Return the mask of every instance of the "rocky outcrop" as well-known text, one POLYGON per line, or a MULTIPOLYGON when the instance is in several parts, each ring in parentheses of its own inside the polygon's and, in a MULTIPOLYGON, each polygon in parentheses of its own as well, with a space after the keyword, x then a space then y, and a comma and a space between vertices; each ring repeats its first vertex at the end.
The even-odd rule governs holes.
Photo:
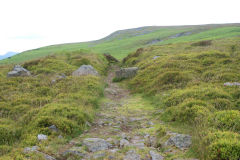
POLYGON ((99 75, 97 71, 90 65, 82 65, 82 66, 71 74, 74 76, 80 76, 91 75, 98 76, 99 75))
POLYGON ((95 152, 109 149, 111 146, 112 145, 103 139, 99 138, 87 138, 83 140, 83 145, 87 147, 90 152, 95 152))
POLYGON ((176 133, 172 135, 165 143, 166 146, 175 146, 180 149, 183 150, 189 148, 191 144, 191 136, 183 134, 178 134, 176 133))
POLYGON ((139 67, 132 67, 128 68, 121 68, 120 70, 116 71, 116 78, 120 79, 123 78, 129 78, 133 77, 137 74, 138 68, 139 67))
POLYGON ((109 63, 119 62, 117 59, 109 54, 104 54, 105 57, 109 63))
POLYGON ((8 77, 13 77, 26 76, 30 76, 31 74, 28 70, 19 65, 15 65, 12 71, 8 72, 7 78, 8 77))

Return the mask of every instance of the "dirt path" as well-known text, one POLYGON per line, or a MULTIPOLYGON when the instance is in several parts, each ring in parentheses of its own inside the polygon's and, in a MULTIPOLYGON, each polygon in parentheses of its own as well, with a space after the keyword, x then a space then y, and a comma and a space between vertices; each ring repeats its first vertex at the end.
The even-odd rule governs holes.
POLYGON ((80 159, 87 160, 91 159, 114 160, 161 160, 165 158, 157 150, 155 134, 159 124, 159 120, 155 119, 153 115, 156 111, 149 102, 142 99, 141 96, 135 95, 130 95, 128 90, 122 88, 117 84, 112 82, 115 71, 118 67, 114 66, 109 69, 109 73, 105 81, 108 85, 104 92, 106 98, 102 104, 101 109, 95 121, 91 126, 90 129, 79 137, 73 140, 61 151, 63 156, 61 159, 80 159))

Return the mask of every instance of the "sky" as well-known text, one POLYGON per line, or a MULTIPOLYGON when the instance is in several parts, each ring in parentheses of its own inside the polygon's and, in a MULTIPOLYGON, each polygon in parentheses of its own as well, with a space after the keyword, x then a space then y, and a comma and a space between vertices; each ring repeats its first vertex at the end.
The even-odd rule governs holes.
POLYGON ((222 23, 240 23, 240 0, 0 0, 0 56, 9 51, 21 52, 27 50, 54 44, 78 42, 94 40, 102 38, 117 30, 146 26, 188 25, 222 23))

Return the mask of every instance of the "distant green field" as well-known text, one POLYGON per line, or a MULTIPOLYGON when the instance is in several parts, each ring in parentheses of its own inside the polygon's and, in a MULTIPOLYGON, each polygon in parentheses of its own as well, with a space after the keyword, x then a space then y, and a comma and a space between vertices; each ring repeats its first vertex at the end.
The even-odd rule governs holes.
POLYGON ((159 45, 164 44, 184 42, 204 40, 211 39, 217 39, 231 37, 240 36, 240 24, 232 24, 230 25, 215 25, 193 26, 165 27, 145 27, 114 32, 114 33, 102 39, 97 41, 87 42, 74 43, 55 45, 40 48, 32 50, 26 51, 11 58, 0 61, 0 64, 6 64, 19 63, 30 60, 35 59, 49 55, 55 54, 59 54, 67 52, 82 50, 82 52, 92 52, 101 54, 108 53, 114 56, 119 59, 122 59, 130 53, 141 47, 145 47, 151 45, 159 45), (188 32, 188 34, 172 38, 178 34, 183 34, 188 32))

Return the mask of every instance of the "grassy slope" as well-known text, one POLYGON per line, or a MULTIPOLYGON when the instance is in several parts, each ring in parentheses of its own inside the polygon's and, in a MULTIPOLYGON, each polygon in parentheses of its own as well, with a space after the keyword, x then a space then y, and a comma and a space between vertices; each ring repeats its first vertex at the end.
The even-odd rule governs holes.
POLYGON ((146 27, 134 29, 119 31, 116 32, 107 37, 97 41, 80 43, 64 44, 49 46, 36 49, 24 52, 15 56, 10 59, 0 61, 0 64, 17 63, 25 62, 24 61, 46 56, 46 55, 57 54, 67 51, 76 51, 82 49, 90 50, 99 53, 109 53, 118 58, 121 59, 138 48, 148 46, 151 41, 159 39, 164 41, 155 44, 163 44, 183 42, 192 41, 196 41, 200 39, 216 39, 236 36, 240 36, 240 28, 238 24, 230 24, 228 25, 217 25, 195 26, 190 26, 168 27, 146 27), (192 34, 176 38, 168 38, 182 32, 192 32, 192 34))
MULTIPOLYGON (((71 73, 83 64, 91 64, 102 75, 104 75, 107 67, 107 62, 103 56, 91 54, 84 54, 77 52, 59 56, 51 56, 41 59, 30 61, 23 64, 23 66, 29 70, 33 76, 27 77, 18 77, 8 78, 6 77, 7 73, 12 68, 9 66, 1 66, 0 71, 0 159, 8 160, 15 159, 24 159, 25 156, 22 151, 24 147, 38 145, 42 147, 47 146, 50 142, 54 142, 55 146, 61 145, 71 138, 76 136, 83 132, 87 126, 86 123, 92 121, 97 110, 98 109, 99 101, 103 95, 104 84, 101 77, 92 76, 76 77, 72 77, 71 73), (37 139, 37 134, 44 134, 48 135, 48 142, 40 143, 37 139), (62 73, 66 75, 65 79, 58 80, 54 83, 52 83, 52 79, 57 79, 55 76, 62 73), (59 129, 59 133, 52 132, 47 128, 52 125, 54 125, 59 129), (63 135, 62 139, 57 138, 59 135, 63 135)), ((51 149, 47 151, 50 155, 56 153, 57 148, 51 147, 51 149)), ((31 155, 28 155, 30 159, 42 159, 35 154, 31 155)))
POLYGON ((240 60, 240 37, 213 40, 211 45, 206 46, 200 46, 192 45, 194 42, 181 43, 158 46, 154 46, 146 48, 141 52, 131 54, 125 60, 124 66, 138 66, 140 70, 136 77, 128 82, 133 92, 145 94, 146 97, 151 98, 156 107, 163 109, 164 113, 159 116, 164 121, 175 128, 184 127, 189 129, 189 134, 193 135, 193 144, 192 149, 200 159, 236 159, 240 156, 239 129, 240 114, 239 110, 240 104, 240 87, 231 86, 224 86, 225 82, 240 82, 239 64, 240 60), (160 57, 154 60, 153 57, 158 55, 160 57))

